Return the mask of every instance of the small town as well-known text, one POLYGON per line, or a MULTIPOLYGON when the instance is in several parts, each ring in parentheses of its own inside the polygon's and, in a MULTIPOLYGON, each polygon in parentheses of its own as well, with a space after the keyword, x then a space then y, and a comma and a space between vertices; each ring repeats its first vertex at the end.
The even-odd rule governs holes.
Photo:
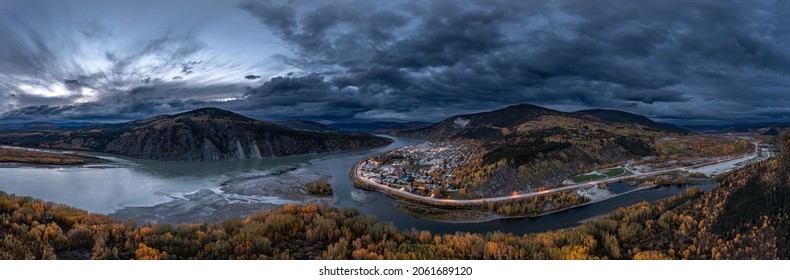
POLYGON ((441 142, 428 142, 422 144, 404 147, 367 159, 362 167, 362 176, 384 185, 424 196, 436 197, 443 191, 451 193, 460 190, 451 182, 458 168, 465 163, 471 155, 477 150, 472 146, 459 143, 441 142))

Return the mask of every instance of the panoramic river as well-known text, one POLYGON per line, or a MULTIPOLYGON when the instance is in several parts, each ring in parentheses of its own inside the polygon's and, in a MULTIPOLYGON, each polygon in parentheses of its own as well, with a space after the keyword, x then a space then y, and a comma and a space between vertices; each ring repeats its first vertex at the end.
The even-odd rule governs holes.
MULTIPOLYGON (((390 222, 402 229, 430 230, 435 233, 449 233, 457 231, 478 232, 500 231, 520 234, 572 227, 581 221, 605 214, 617 208, 643 201, 652 201, 676 194, 685 188, 674 186, 660 187, 627 194, 601 202, 537 218, 509 219, 478 223, 445 223, 420 219, 401 212, 395 206, 395 201, 380 193, 361 190, 354 187, 348 176, 349 170, 354 163, 373 154, 421 142, 417 140, 392 137, 396 141, 389 146, 360 151, 256 160, 199 162, 165 162, 131 159, 101 154, 95 154, 121 163, 84 167, 0 167, 0 191, 29 196, 66 204, 94 212, 110 214, 125 207, 150 206, 170 201, 201 189, 211 189, 217 191, 222 183, 237 179, 274 173, 297 168, 304 168, 329 172, 333 175, 333 185, 335 189, 334 207, 358 209, 363 214, 375 216, 381 221, 390 222)), ((707 191, 713 185, 700 186, 707 191)))

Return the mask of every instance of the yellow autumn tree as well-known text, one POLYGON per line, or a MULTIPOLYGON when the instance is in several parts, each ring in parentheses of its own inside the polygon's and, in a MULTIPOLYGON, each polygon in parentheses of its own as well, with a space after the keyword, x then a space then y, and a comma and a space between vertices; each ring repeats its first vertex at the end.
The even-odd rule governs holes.
POLYGON ((137 250, 135 252, 135 258, 139 260, 159 260, 167 258, 167 253, 160 252, 160 251, 154 248, 148 247, 145 243, 140 243, 137 250))

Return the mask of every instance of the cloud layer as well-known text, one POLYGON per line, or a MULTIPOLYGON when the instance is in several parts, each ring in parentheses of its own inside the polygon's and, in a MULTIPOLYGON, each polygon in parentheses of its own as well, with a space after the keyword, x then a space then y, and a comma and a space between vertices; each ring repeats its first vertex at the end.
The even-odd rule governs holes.
MULTIPOLYGON (((789 95, 790 45, 790 5, 785 2, 754 2, 666 1, 647 3, 628 1, 327 1, 305 2, 248 1, 221 7, 245 22, 243 28, 224 17, 212 26, 189 20, 181 27, 160 19, 160 32, 139 32, 128 48, 86 50, 86 40, 118 43, 118 30, 103 20, 76 20, 78 29, 58 30, 64 17, 51 16, 53 22, 31 23, 18 12, 51 11, 46 7, 19 7, 18 3, 3 5, 0 23, 14 28, 1 30, 0 94, 10 98, 0 105, 4 118, 94 119, 104 116, 119 119, 185 110, 203 106, 218 106, 259 117, 276 118, 304 118, 329 121, 368 120, 437 120, 453 114, 481 111, 524 102, 565 110, 592 108, 616 108, 676 122, 708 121, 713 122, 770 121, 790 119, 789 95), (260 35, 260 41, 236 40, 232 50, 211 30, 225 29, 260 35), (239 57, 237 50, 253 50, 254 57, 239 57)), ((207 3, 189 5, 196 10, 218 9, 207 3)))

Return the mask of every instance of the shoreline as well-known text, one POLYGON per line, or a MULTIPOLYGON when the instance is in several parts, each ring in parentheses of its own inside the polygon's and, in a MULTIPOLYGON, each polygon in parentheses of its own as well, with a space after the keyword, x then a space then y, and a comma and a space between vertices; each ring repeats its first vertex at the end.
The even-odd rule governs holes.
MULTIPOLYGON (((360 175, 361 167, 367 159, 363 159, 354 164, 349 173, 351 180, 355 187, 362 189, 380 192, 386 195, 400 203, 407 203, 422 207, 431 207, 447 211, 457 210, 480 211, 471 207, 480 206, 489 203, 512 201, 547 195, 561 191, 581 189, 587 186, 594 186, 590 182, 554 189, 548 192, 545 191, 522 194, 516 197, 497 197, 466 200, 437 199, 428 197, 420 196, 386 186, 375 182, 371 183, 372 180, 365 178, 360 175)), ((463 220, 442 220, 416 215, 412 213, 406 213, 422 219, 446 223, 481 223, 505 219, 536 218, 558 213, 572 209, 590 205, 635 192, 664 186, 661 184, 647 186, 635 187, 631 190, 616 194, 612 194, 602 198, 571 206, 546 212, 536 215, 502 216, 494 213, 488 212, 489 217, 481 219, 463 220)), ((604 180, 608 183, 620 181, 624 179, 635 177, 661 174, 689 168, 691 167, 682 167, 673 169, 656 171, 657 174, 645 174, 645 173, 630 175, 625 178, 621 177, 604 180)), ((748 154, 736 159, 749 157, 751 155, 748 154)))
POLYGON ((572 206, 565 208, 540 214, 535 216, 528 216, 531 217, 539 217, 553 214, 568 210, 585 206, 590 205, 608 200, 614 198, 624 195, 639 191, 646 190, 662 186, 665 185, 653 185, 649 186, 637 187, 631 190, 617 194, 613 194, 604 198, 593 200, 577 205, 572 206))
POLYGON ((93 165, 110 164, 114 163, 113 161, 95 156, 79 151, 67 151, 59 152, 3 145, 0 148, 0 168, 7 167, 34 167, 38 166, 43 167, 83 167, 93 165))
MULTIPOLYGON (((489 217, 483 219, 465 220, 446 220, 434 219, 415 215, 416 217, 432 221, 454 224, 475 223, 484 223, 499 220, 512 219, 535 218, 551 215, 577 208, 594 204, 601 202, 624 195, 639 191, 651 189, 666 185, 653 185, 651 186, 636 187, 635 189, 617 194, 613 194, 604 198, 587 202, 580 204, 535 215, 504 216, 488 212, 489 217)), ((406 203, 423 207, 431 207, 433 206, 420 205, 409 202, 397 201, 400 203, 406 203)), ((608 215, 608 213, 591 218, 592 219, 597 219, 608 215)), ((471 209, 465 209, 463 210, 478 211, 471 209)), ((590 219, 579 221, 581 223, 590 219)), ((447 211, 451 211, 453 210, 441 209, 447 211)), ((412 215, 414 214, 408 213, 406 213, 412 215)))

